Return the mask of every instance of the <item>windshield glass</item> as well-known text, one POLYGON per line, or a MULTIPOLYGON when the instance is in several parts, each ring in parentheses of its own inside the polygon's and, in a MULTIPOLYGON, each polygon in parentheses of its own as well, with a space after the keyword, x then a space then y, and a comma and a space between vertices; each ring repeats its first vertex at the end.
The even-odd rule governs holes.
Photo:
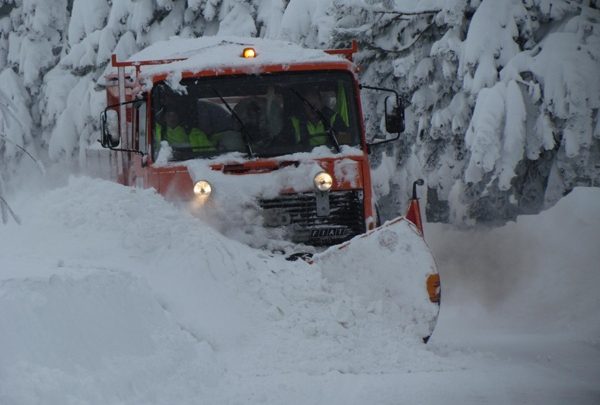
POLYGON ((339 151, 339 145, 360 145, 359 128, 351 74, 344 72, 303 72, 211 78, 183 79, 180 84, 186 89, 182 92, 175 91, 165 83, 156 84, 152 91, 152 99, 154 124, 153 139, 153 151, 155 160, 162 142, 167 141, 172 150, 171 161, 215 156, 231 152, 242 152, 251 157, 271 157, 300 152, 308 152, 317 146, 326 145, 334 152, 339 151))

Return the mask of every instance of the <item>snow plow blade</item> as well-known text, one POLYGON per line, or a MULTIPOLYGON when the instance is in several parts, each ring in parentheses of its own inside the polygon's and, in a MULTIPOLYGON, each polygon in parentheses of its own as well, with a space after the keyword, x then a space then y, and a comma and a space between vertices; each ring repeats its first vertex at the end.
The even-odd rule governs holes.
POLYGON ((438 317, 440 305, 440 281, 435 262, 429 248, 423 238, 421 230, 413 223, 404 217, 399 217, 365 234, 358 236, 343 244, 334 246, 313 257, 313 263, 319 266, 325 278, 335 284, 340 284, 353 296, 360 300, 365 307, 382 308, 379 310, 388 312, 388 319, 400 326, 405 333, 427 342, 433 331, 438 317))

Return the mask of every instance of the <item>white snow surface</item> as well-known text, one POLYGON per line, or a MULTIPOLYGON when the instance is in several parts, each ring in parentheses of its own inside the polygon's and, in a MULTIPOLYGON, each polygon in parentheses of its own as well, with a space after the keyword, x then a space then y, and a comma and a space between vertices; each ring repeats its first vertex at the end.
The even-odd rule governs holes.
MULTIPOLYGON (((600 282, 598 240, 600 236, 600 189, 577 189, 550 210, 491 231, 461 231, 428 223, 425 231, 436 257, 443 283, 443 303, 439 323, 430 343, 424 346, 409 325, 412 315, 396 311, 388 298, 394 296, 393 276, 385 271, 373 237, 352 252, 325 252, 312 264, 285 261, 282 257, 229 240, 199 219, 161 199, 153 190, 140 190, 86 177, 73 177, 61 187, 31 187, 10 198, 23 223, 0 226, 0 404, 194 404, 201 403, 382 404, 415 403, 505 404, 509 403, 596 404, 600 398, 600 317, 597 311, 600 299, 594 288, 600 282)), ((380 233, 387 247, 402 246, 414 233, 404 226, 393 235, 380 233)), ((413 262, 427 261, 426 246, 416 247, 399 266, 400 272, 413 262)))

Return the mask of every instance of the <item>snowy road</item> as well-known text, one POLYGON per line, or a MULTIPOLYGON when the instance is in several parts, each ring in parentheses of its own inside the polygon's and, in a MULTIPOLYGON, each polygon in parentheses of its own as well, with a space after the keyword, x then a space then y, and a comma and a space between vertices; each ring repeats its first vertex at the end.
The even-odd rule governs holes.
POLYGON ((132 190, 101 181, 84 178, 71 180, 66 188, 14 196, 14 207, 24 222, 0 228, 0 404, 154 404, 177 403, 396 404, 400 403, 495 404, 596 404, 600 402, 600 316, 594 310, 600 303, 595 288, 599 281, 600 194, 598 189, 578 189, 551 210, 488 232, 463 232, 432 224, 425 229, 442 275, 444 305, 431 343, 425 346, 395 319, 385 302, 365 304, 303 263, 291 263, 223 238, 207 226, 175 208, 150 191, 132 190))

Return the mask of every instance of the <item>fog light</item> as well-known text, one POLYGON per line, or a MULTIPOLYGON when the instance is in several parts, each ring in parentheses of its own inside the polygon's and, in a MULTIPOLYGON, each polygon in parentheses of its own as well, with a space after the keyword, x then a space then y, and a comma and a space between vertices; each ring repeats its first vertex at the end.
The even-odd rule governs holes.
POLYGON ((320 172, 315 176, 313 181, 316 188, 320 191, 324 192, 330 190, 332 186, 333 182, 332 176, 328 174, 329 173, 322 171, 324 172, 320 172))
POLYGON ((194 194, 198 196, 202 196, 207 197, 211 194, 212 190, 212 187, 209 182, 204 180, 199 180, 201 181, 196 182, 193 189, 194 194))

